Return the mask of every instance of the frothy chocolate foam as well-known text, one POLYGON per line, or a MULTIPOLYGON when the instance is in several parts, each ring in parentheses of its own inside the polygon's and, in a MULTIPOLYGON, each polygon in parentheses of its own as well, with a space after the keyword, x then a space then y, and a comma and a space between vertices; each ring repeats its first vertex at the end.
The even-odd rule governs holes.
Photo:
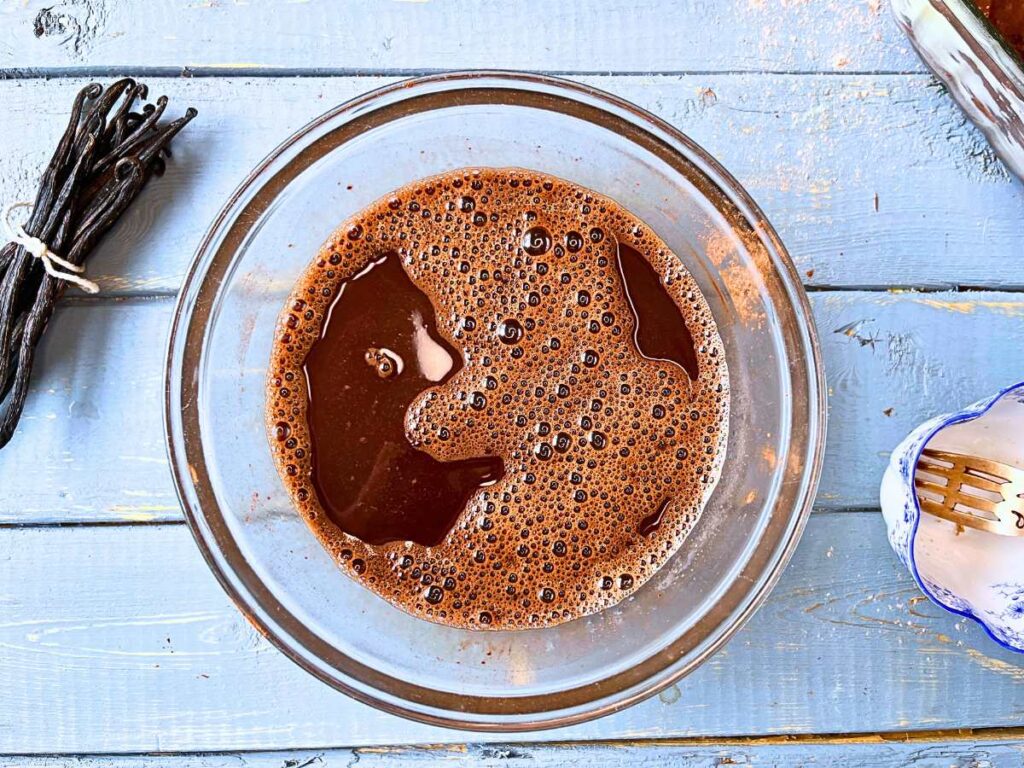
POLYGON ((297 508, 346 573, 406 612, 435 622, 467 628, 514 629, 558 624, 611 606, 641 587, 678 549, 700 514, 717 480, 726 445, 729 396, 723 346, 705 299, 676 257, 642 222, 608 198, 557 178, 524 169, 462 169, 408 185, 349 219, 335 232, 296 285, 278 322, 269 376, 267 420, 275 461, 297 508))

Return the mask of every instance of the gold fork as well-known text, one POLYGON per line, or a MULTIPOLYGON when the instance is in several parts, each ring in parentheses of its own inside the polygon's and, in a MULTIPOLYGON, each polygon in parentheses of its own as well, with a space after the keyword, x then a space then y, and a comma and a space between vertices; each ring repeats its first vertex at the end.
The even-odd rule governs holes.
POLYGON ((919 458, 915 475, 915 486, 921 508, 930 514, 964 526, 1002 535, 1024 536, 1024 470, 998 462, 967 455, 926 448, 919 458))

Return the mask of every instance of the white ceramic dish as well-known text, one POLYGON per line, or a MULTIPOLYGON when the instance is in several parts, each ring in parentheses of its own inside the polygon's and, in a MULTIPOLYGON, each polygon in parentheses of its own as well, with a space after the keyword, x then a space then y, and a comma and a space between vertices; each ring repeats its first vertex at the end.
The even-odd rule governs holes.
POLYGON ((925 447, 978 456, 1024 468, 1024 381, 955 413, 934 418, 915 429, 893 453, 881 486, 881 507, 887 523, 890 542, 923 591, 932 601, 951 612, 977 621, 1000 645, 1024 654, 1024 536, 1006 536, 963 527, 921 511, 913 485, 918 459, 925 447))

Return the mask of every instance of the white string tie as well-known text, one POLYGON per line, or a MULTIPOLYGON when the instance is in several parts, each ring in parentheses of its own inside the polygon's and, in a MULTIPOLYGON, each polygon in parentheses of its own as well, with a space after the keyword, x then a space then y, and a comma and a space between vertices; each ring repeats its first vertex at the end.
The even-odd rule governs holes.
POLYGON ((12 226, 10 219, 11 213, 18 208, 31 208, 33 203, 18 201, 7 206, 3 216, 3 221, 9 241, 21 246, 32 256, 41 261, 47 274, 54 278, 73 283, 88 293, 95 294, 101 289, 98 284, 84 277, 84 266, 74 264, 62 258, 54 252, 40 239, 27 234, 23 225, 12 226))

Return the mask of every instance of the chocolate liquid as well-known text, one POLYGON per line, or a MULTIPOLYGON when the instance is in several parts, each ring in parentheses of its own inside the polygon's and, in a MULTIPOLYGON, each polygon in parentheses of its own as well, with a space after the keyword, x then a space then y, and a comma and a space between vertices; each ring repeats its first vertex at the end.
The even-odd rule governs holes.
POLYGON ((1019 55, 1024 56, 1024 0, 980 0, 979 7, 989 18, 1005 39, 1015 48, 1019 55))
POLYGON ((667 247, 640 221, 606 197, 553 177, 518 169, 464 169, 413 183, 355 215, 336 231, 296 285, 279 320, 270 371, 267 418, 275 460, 297 508, 347 573, 406 612, 440 623, 469 628, 510 629, 557 624, 611 606, 639 588, 679 549, 716 483, 727 439, 728 380, 721 340, 698 286, 667 247))

